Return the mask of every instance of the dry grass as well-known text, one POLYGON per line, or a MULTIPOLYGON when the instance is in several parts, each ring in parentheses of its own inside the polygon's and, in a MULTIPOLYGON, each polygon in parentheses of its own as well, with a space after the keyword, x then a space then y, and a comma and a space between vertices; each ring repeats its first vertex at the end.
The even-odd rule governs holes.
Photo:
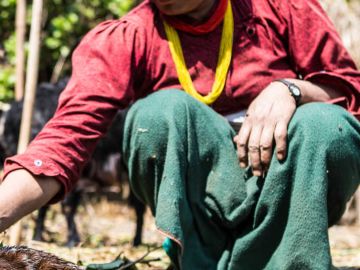
POLYGON ((347 1, 343 0, 319 0, 325 9, 332 20, 342 39, 346 48, 347 48, 357 64, 358 67, 360 67, 360 37, 359 33, 360 21, 360 1, 358 0, 347 1))
MULTIPOLYGON (((153 262, 149 265, 139 265, 137 269, 165 269, 169 264, 169 260, 162 249, 156 249, 162 245, 163 237, 156 230, 153 219, 149 213, 146 214, 145 223, 144 241, 148 245, 143 245, 137 248, 133 248, 131 244, 133 233, 135 229, 135 216, 132 210, 127 207, 123 202, 109 202, 104 198, 99 201, 95 202, 88 200, 79 210, 76 220, 81 236, 83 242, 78 246, 74 248, 69 248, 65 247, 67 229, 65 224, 65 219, 61 212, 60 206, 56 205, 52 207, 45 224, 46 228, 45 238, 50 242, 48 243, 39 242, 31 240, 34 226, 33 219, 35 215, 26 218, 23 234, 23 241, 21 244, 30 247, 52 253, 66 260, 76 263, 81 262, 85 265, 92 263, 105 263, 113 261, 120 254, 133 261, 141 257, 148 252, 148 248, 157 250, 152 251, 145 259, 152 259, 159 258, 160 261, 153 262)), ((0 238, 6 246, 8 239, 7 233, 0 238)))

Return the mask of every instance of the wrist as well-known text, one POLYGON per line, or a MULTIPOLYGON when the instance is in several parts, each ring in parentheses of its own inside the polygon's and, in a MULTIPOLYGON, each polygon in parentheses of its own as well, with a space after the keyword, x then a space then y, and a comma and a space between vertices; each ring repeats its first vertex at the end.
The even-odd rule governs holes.
POLYGON ((288 79, 278 79, 273 81, 273 82, 277 82, 282 84, 286 86, 289 93, 295 101, 296 106, 299 106, 301 103, 303 95, 302 94, 302 90, 298 84, 288 79))
POLYGON ((342 96, 342 94, 339 90, 335 89, 332 88, 327 85, 320 84, 305 80, 291 78, 287 78, 285 79, 297 85, 301 90, 301 100, 300 104, 304 104, 312 102, 326 102, 332 99, 338 98, 338 97, 342 96))

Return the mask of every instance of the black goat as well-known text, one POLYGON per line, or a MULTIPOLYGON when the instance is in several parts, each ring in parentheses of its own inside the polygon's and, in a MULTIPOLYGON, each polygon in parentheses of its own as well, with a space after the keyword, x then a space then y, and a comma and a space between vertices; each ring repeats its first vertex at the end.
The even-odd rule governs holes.
MULTIPOLYGON (((93 180, 102 181, 101 169, 110 155, 121 153, 121 145, 125 115, 125 112, 119 112, 115 118, 107 134, 100 140, 90 161, 83 171, 83 177, 93 180)), ((37 91, 31 131, 31 139, 33 139, 41 130, 47 122, 53 115, 57 107, 59 95, 66 86, 67 80, 63 80, 54 85, 47 83, 41 84, 37 91)), ((12 156, 16 153, 19 134, 23 101, 12 103, 10 109, 5 114, 4 128, 0 145, 0 153, 3 146, 3 156, 12 156)), ((77 229, 74 218, 80 201, 82 190, 76 187, 65 199, 62 203, 62 211, 66 218, 68 229, 68 233, 67 246, 73 246, 80 242, 80 238, 77 229)), ((145 207, 134 195, 131 191, 128 199, 129 203, 136 211, 137 224, 135 236, 133 242, 134 246, 141 244, 141 237, 145 207)), ((42 234, 44 230, 44 223, 48 206, 45 206, 39 209, 34 236, 34 240, 43 240, 42 234)), ((126 169, 120 158, 116 165, 118 178, 126 169)))

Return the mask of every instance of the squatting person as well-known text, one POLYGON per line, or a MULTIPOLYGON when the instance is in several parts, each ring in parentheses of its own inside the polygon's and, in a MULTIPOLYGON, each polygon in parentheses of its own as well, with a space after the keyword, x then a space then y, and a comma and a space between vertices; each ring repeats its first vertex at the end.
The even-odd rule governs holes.
POLYGON ((58 201, 73 188, 81 170, 91 154, 97 141, 106 131, 117 110, 132 105, 126 120, 122 144, 133 190, 150 207, 159 230, 167 236, 165 247, 177 269, 232 269, 237 270, 332 269, 327 229, 341 217, 346 203, 360 182, 360 75, 328 18, 316 0, 146 0, 120 20, 104 22, 87 34, 73 54, 73 73, 70 81, 60 98, 56 114, 23 154, 9 158, 5 163, 5 176, 0 189, 0 232, 24 215, 45 204, 58 201))

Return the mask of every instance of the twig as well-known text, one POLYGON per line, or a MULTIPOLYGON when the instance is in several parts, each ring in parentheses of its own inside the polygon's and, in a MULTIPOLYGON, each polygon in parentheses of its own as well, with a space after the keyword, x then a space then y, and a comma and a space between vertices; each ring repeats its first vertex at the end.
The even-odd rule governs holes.
MULTIPOLYGON (((120 267, 119 270, 124 270, 128 268, 137 264, 138 263, 146 263, 150 262, 151 259, 147 260, 149 262, 145 262, 144 259, 146 257, 152 252, 161 248, 162 247, 157 247, 151 250, 149 246, 148 247, 148 251, 143 256, 138 259, 134 261, 132 261, 128 263, 123 266, 120 267)), ((159 258, 155 259, 153 261, 159 260, 159 258)))

